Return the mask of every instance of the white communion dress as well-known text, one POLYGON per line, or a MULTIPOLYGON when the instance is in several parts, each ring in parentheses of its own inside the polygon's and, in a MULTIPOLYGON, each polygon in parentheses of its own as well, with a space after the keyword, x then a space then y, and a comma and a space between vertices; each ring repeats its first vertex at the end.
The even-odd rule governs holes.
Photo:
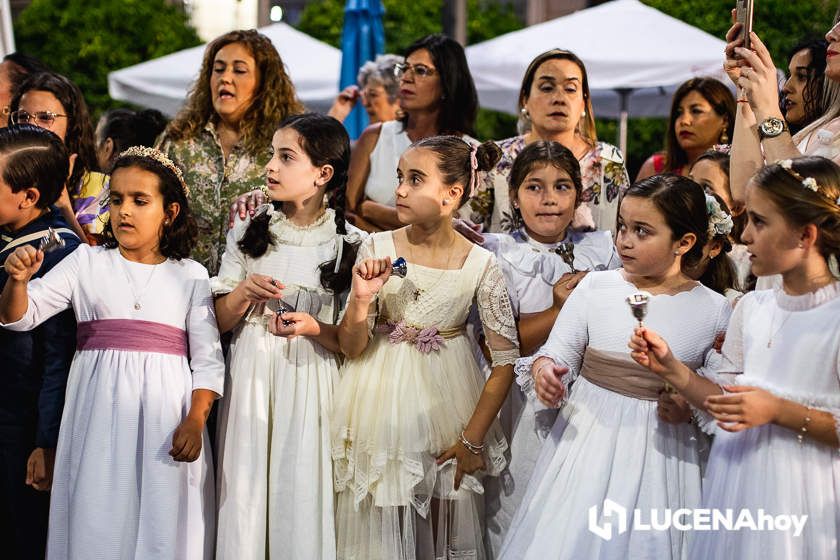
POLYGON ((224 367, 207 272, 199 263, 186 259, 151 265, 127 261, 117 250, 81 245, 43 277, 29 283, 29 306, 23 319, 4 328, 27 331, 72 305, 78 324, 78 346, 69 375, 57 449, 51 497, 47 556, 51 559, 208 559, 213 557, 215 506, 212 462, 205 430, 201 455, 193 462, 177 462, 169 455, 174 432, 189 411, 193 389, 208 389, 222 395, 224 367))
MULTIPOLYGON (((801 535, 796 535, 793 527, 780 525, 773 530, 755 529, 696 531, 688 555, 697 560, 712 558, 760 558, 764 560, 840 558, 840 455, 837 448, 813 440, 806 433, 800 444, 795 431, 771 423, 735 433, 728 432, 713 425, 715 434, 703 487, 703 508, 734 511, 737 517, 744 509, 757 521, 760 509, 767 516, 808 515, 801 535)), ((722 383, 762 388, 779 397, 834 414, 840 439, 840 284, 835 282, 815 292, 797 296, 789 296, 780 288, 745 294, 735 309, 723 348, 722 383)))
MULTIPOLYGON (((502 276, 491 253, 474 245, 460 269, 434 269, 409 262, 406 278, 391 277, 380 291, 370 317, 371 339, 362 355, 345 363, 336 396, 333 418, 333 452, 337 497, 338 558, 349 560, 372 560, 454 558, 485 559, 482 542, 482 486, 480 473, 464 476, 460 488, 454 491, 455 459, 437 466, 436 457, 454 445, 473 413, 485 382, 464 329, 471 306, 476 302, 494 366, 513 364, 518 356, 517 334, 502 276)), ((485 474, 496 475, 505 467, 504 452, 507 446, 496 421, 485 436, 485 474)), ((358 259, 396 256, 391 231, 372 235, 362 246, 358 259)))
MULTIPOLYGON (((338 377, 338 357, 308 337, 283 338, 268 332, 268 322, 278 309, 275 301, 253 307, 235 329, 228 357, 226 395, 220 411, 218 453, 218 559, 335 559, 334 503, 329 414, 338 377)), ((211 281, 216 296, 228 293, 250 274, 268 275, 283 284, 283 302, 328 324, 336 323, 339 298, 322 287, 319 266, 336 258, 338 240, 345 239, 358 245, 363 233, 349 225, 347 236, 337 236, 333 210, 329 209, 314 224, 304 227, 295 226, 281 211, 270 211, 269 232, 275 241, 259 259, 246 256, 237 245, 251 220, 239 221, 229 233, 218 276, 211 281)))
MULTIPOLYGON (((569 296, 545 345, 534 356, 517 361, 517 381, 531 398, 535 398, 531 366, 538 357, 546 356, 570 370, 563 377, 568 396, 542 449, 524 497, 509 530, 499 557, 505 560, 524 559, 557 560, 652 558, 677 559, 687 555, 687 535, 677 530, 638 531, 631 527, 607 540, 589 529, 590 508, 594 508, 599 526, 611 517, 602 507, 607 498, 630 512, 697 507, 700 501, 702 452, 707 443, 697 427, 687 423, 676 425, 659 420, 656 399, 664 387, 661 380, 631 360, 627 344, 636 324, 625 299, 639 290, 625 279, 623 270, 591 272, 569 296)), ((651 295, 645 325, 662 335, 678 358, 696 369, 705 363, 717 334, 724 332, 732 309, 726 298, 697 283, 693 288, 673 295, 651 295)))

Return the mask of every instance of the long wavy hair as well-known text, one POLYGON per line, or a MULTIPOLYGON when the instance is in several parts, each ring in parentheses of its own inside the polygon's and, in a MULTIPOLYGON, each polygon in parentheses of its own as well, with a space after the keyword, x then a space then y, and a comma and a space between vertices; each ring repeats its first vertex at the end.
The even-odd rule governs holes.
POLYGON ((200 73, 190 92, 185 106, 166 129, 165 138, 176 141, 193 138, 202 130, 208 121, 218 123, 218 117, 212 105, 210 83, 215 55, 225 46, 236 43, 242 44, 254 58, 258 74, 258 83, 254 97, 240 124, 241 140, 247 152, 254 154, 264 150, 270 144, 272 136, 281 121, 290 115, 301 113, 303 109, 280 56, 268 37, 254 30, 235 30, 218 37, 208 45, 205 51, 200 73))

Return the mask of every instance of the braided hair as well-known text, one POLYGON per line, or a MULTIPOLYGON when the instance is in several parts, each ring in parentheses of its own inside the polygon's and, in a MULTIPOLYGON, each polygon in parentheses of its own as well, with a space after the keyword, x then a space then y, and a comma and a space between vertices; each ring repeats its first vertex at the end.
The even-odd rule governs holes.
MULTIPOLYGON (((343 126, 334 118, 315 113, 305 113, 291 116, 281 122, 279 129, 290 128, 298 133, 300 146, 314 166, 332 165, 333 175, 326 185, 326 194, 334 211, 334 221, 337 235, 344 236, 347 232, 345 212, 346 204, 346 188, 350 156, 349 136, 343 126)), ((321 283, 324 288, 333 293, 340 293, 348 289, 352 278, 351 274, 359 244, 342 239, 343 246, 340 250, 341 259, 336 267, 336 258, 319 266, 321 283)), ((263 213, 254 217, 251 221, 238 245, 245 254, 256 259, 264 255, 270 245, 274 245, 276 241, 269 228, 270 217, 268 213, 263 213)), ((280 210, 282 203, 275 201, 271 203, 276 211, 280 210)))

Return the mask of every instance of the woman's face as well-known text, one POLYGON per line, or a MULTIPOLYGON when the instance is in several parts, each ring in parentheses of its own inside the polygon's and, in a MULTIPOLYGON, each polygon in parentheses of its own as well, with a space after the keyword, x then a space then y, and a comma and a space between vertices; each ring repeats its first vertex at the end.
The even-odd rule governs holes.
POLYGON ((213 108, 220 118, 227 123, 238 125, 241 120, 251 105, 259 85, 260 78, 255 59, 246 46, 241 43, 231 43, 221 48, 214 58, 210 81, 210 91, 213 108))
POLYGON ((524 105, 530 117, 533 130, 540 138, 549 139, 555 135, 576 129, 582 117, 585 107, 582 70, 573 61, 562 59, 552 59, 544 62, 537 68, 529 93, 524 105))
POLYGON ((829 44, 827 50, 826 57, 827 61, 825 72, 825 76, 835 82, 840 82, 840 22, 828 31, 825 37, 829 44))
POLYGON ((390 103, 386 90, 379 82, 369 79, 362 91, 361 100, 362 104, 368 114, 370 123, 382 122, 396 119, 396 113, 399 106, 398 102, 390 103))
POLYGON ((29 123, 50 130, 65 142, 69 121, 69 115, 59 100, 50 92, 38 90, 30 90, 22 95, 18 107, 18 111, 25 111, 30 117, 29 123))
POLYGON ((399 91, 399 103, 402 109, 408 112, 419 110, 432 110, 439 105, 443 92, 439 70, 435 67, 430 52, 425 49, 420 49, 411 53, 406 59, 407 69, 400 78, 399 91), (423 68, 432 72, 427 75, 423 76, 418 75, 417 68, 423 68))
POLYGON ((803 122, 806 117, 804 98, 804 91, 808 83, 809 77, 809 70, 812 60, 811 54, 808 49, 804 49, 794 54, 789 63, 789 76, 782 89, 783 97, 784 116, 787 122, 791 124, 796 125, 803 122))
POLYGON ((708 101, 696 90, 690 92, 682 98, 678 106, 673 125, 678 144, 685 151, 700 152, 710 149, 716 144, 727 127, 727 120, 717 113, 708 101))

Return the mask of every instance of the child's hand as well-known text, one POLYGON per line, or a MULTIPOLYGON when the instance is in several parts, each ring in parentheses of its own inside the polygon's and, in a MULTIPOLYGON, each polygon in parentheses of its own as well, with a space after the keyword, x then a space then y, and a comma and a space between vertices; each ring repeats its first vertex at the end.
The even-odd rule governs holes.
POLYGON ((268 276, 260 274, 251 274, 239 283, 236 289, 245 300, 250 304, 263 303, 271 299, 278 299, 282 297, 282 290, 285 286, 281 283, 268 276))
POLYGON ((458 490, 465 474, 472 474, 485 467, 483 456, 471 452, 458 440, 453 446, 437 457, 437 464, 440 465, 450 459, 455 458, 456 462, 456 470, 454 482, 454 489, 458 490))
POLYGON ((581 271, 574 273, 564 273, 561 277, 555 284, 552 291, 554 307, 558 310, 562 309, 565 302, 573 290, 586 275, 589 271, 581 271))
POLYGON ((28 282, 36 272, 40 269, 44 256, 43 252, 29 245, 21 245, 14 252, 7 257, 4 267, 10 279, 20 282, 28 282))
POLYGON ((27 473, 25 483, 37 490, 42 491, 47 491, 51 488, 55 458, 55 448, 35 448, 29 456, 27 463, 27 473))
POLYGON ((354 267, 352 277, 352 285, 351 290, 354 296, 358 298, 373 298, 381 289, 384 284, 390 277, 392 270, 392 263, 390 257, 376 259, 366 259, 354 267))
POLYGON ((188 415, 180 424, 173 434, 172 447, 168 454, 176 461, 183 462, 193 462, 198 458, 202 447, 202 438, 204 426, 204 422, 198 419, 188 415))
POLYGON ((534 384, 536 393, 540 401, 548 407, 556 408, 565 396, 565 386, 561 380, 562 376, 568 372, 568 368, 560 366, 549 358, 542 358, 535 361, 532 367, 532 373, 534 377, 534 384))
POLYGON ((774 422, 781 407, 782 400, 765 390, 748 386, 722 386, 730 394, 713 395, 706 398, 704 405, 708 411, 717 421, 718 426, 722 429, 731 432, 736 432, 774 422))
POLYGON ((690 421, 692 417, 691 409, 687 401, 679 394, 663 390, 659 395, 657 411, 660 419, 671 424, 682 424, 690 421))
POLYGON ((321 330, 318 321, 308 313, 300 312, 287 312, 282 314, 275 313, 271 319, 268 326, 271 333, 277 336, 292 338, 296 336, 303 336, 314 337, 319 335, 321 330))
POLYGON ((676 371, 676 367, 679 363, 673 355, 667 343, 659 335, 645 327, 636 327, 628 345, 631 350, 631 357, 638 363, 667 381, 676 371))

